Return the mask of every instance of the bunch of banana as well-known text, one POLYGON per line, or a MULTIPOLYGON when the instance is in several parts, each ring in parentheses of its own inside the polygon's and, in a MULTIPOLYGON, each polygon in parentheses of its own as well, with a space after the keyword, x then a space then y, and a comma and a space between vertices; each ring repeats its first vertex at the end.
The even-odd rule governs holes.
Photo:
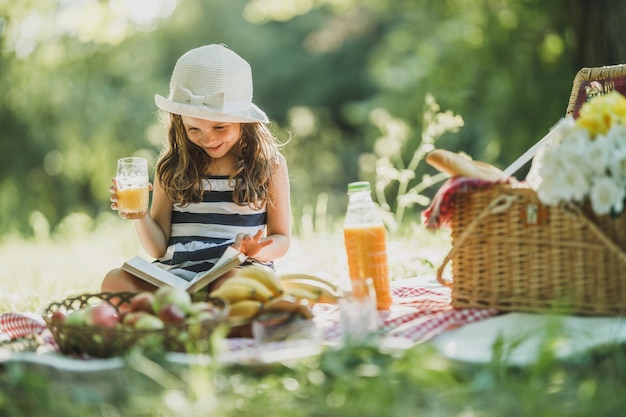
POLYGON ((210 293, 210 297, 216 297, 226 300, 230 305, 229 319, 236 321, 243 321, 252 318, 261 311, 266 303, 282 294, 282 290, 281 283, 276 274, 263 267, 255 265, 250 265, 237 270, 233 276, 225 280, 223 284, 210 293))
POLYGON ((282 288, 285 294, 291 295, 299 299, 306 299, 310 304, 319 303, 337 303, 342 294, 341 290, 334 284, 324 279, 312 275, 302 274, 284 274, 280 276, 282 288))
POLYGON ((304 311, 308 309, 307 305, 318 303, 336 303, 341 296, 341 291, 333 284, 321 278, 305 274, 287 274, 279 276, 274 272, 258 265, 250 265, 237 270, 233 276, 225 280, 218 288, 211 292, 209 296, 225 299, 230 305, 229 320, 233 323, 246 322, 264 311, 275 311, 280 310, 298 313, 306 318, 310 318, 311 314, 304 311))

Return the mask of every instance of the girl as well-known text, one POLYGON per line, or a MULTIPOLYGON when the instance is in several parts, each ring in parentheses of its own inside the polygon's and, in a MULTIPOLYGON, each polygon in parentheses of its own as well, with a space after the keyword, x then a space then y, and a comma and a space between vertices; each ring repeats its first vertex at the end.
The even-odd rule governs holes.
MULTIPOLYGON (((223 45, 208 45, 188 51, 176 62, 170 83, 169 97, 155 96, 155 104, 168 114, 168 144, 157 162, 150 213, 141 219, 134 220, 138 237, 142 246, 158 265, 189 279, 198 272, 209 270, 230 244, 248 256, 248 262, 273 266, 272 261, 286 254, 290 243, 290 193, 287 164, 278 149, 278 143, 267 127, 268 118, 252 101, 252 77, 249 63, 223 45)), ((121 269, 114 269, 105 276, 101 286, 102 291, 132 291, 155 290, 153 286, 121 269)), ((116 185, 114 180, 111 190, 112 209, 117 209, 116 185)))

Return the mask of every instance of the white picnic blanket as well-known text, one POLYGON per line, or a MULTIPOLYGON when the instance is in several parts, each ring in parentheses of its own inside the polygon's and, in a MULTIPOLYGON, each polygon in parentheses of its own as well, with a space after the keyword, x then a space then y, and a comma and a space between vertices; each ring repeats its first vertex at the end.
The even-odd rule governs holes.
POLYGON ((502 360, 510 365, 522 366, 534 363, 543 355, 548 354, 560 359, 565 359, 592 349, 615 343, 626 343, 626 317, 589 317, 524 313, 513 312, 496 316, 439 334, 430 341, 445 357, 460 361, 474 363, 488 363, 494 358, 494 345, 499 345, 502 360))

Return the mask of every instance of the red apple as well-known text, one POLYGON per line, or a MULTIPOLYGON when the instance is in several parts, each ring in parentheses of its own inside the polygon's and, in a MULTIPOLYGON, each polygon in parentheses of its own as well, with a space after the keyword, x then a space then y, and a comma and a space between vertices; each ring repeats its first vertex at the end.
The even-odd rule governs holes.
POLYGON ((173 304, 167 304, 160 309, 158 316, 164 323, 171 324, 176 324, 181 323, 185 320, 186 316, 185 312, 178 307, 177 305, 173 304))
POLYGON ((154 313, 153 307, 154 295, 152 292, 146 292, 142 292, 134 296, 130 301, 130 310, 135 312, 140 311, 144 311, 150 313, 154 313))
POLYGON ((185 291, 171 287, 160 287, 155 293, 152 305, 154 312, 158 315, 163 307, 171 304, 177 307, 186 314, 188 314, 190 310, 192 302, 190 294, 185 291))
POLYGON ((111 304, 105 303, 89 306, 85 310, 85 322, 87 325, 103 327, 114 327, 119 324, 120 318, 119 312, 111 304))
POLYGON ((57 310, 58 311, 54 311, 51 316, 51 321, 57 323, 61 323, 65 321, 67 317, 67 313, 63 311, 57 310))

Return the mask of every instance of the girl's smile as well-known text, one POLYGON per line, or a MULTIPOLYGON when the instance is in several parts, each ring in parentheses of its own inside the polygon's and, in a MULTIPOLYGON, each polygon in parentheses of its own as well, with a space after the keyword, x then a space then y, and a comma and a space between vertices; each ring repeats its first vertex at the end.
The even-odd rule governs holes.
POLYGON ((185 116, 181 116, 185 130, 190 141, 203 149, 214 159, 220 158, 227 154, 239 140, 241 129, 240 123, 234 123, 218 122, 202 119, 185 116))
POLYGON ((223 144, 224 143, 214 146, 206 146, 204 147, 207 152, 217 152, 223 144))

